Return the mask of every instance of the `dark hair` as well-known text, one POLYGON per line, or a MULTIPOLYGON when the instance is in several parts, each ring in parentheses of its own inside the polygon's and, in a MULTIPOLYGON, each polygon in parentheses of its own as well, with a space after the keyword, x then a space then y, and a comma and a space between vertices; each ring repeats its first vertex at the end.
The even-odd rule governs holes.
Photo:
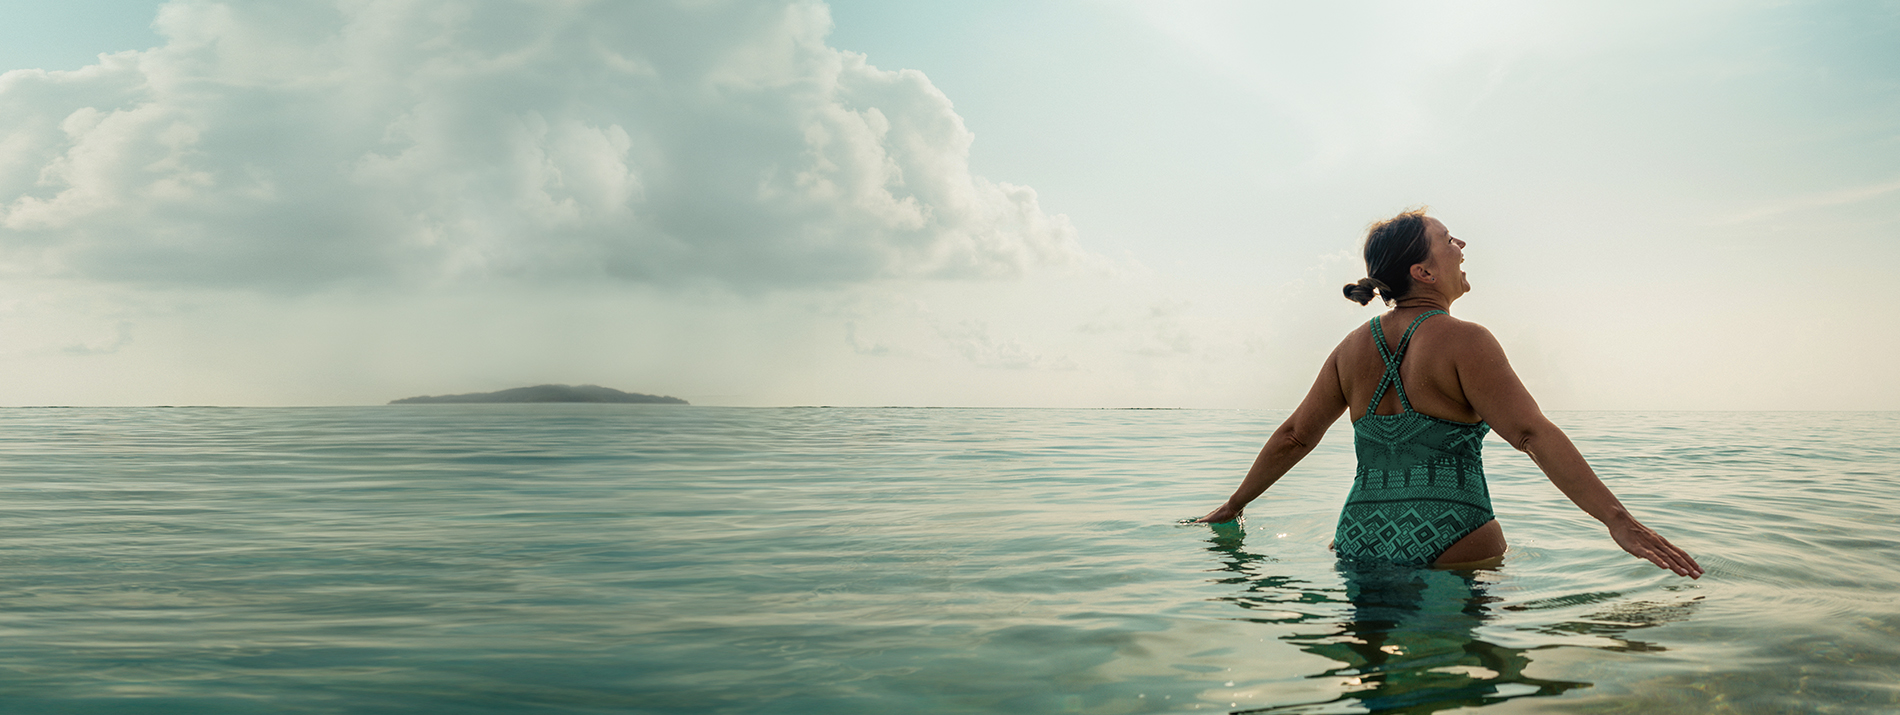
POLYGON ((1407 211, 1370 227, 1363 247, 1368 277, 1344 286, 1344 297, 1364 305, 1369 304, 1376 289, 1380 298, 1388 305, 1407 294, 1412 286, 1410 266, 1428 261, 1430 249, 1426 234, 1426 207, 1407 211))

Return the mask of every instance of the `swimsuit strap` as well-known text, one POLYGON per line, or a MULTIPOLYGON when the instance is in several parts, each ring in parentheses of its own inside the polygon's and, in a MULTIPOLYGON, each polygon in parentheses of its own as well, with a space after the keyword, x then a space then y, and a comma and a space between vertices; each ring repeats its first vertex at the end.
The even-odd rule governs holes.
POLYGON ((1422 322, 1435 315, 1446 314, 1444 310, 1432 310, 1417 316, 1407 328, 1396 351, 1389 349, 1378 316, 1373 317, 1369 324, 1371 332, 1385 365, 1385 371, 1366 412, 1367 416, 1374 414, 1389 385, 1396 388, 1404 411, 1413 412, 1399 376, 1399 368, 1413 335, 1422 322))

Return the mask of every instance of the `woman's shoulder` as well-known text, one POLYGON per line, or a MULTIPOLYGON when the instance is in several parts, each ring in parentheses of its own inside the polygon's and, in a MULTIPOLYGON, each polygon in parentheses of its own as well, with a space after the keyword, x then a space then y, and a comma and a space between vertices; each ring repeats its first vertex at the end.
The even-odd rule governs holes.
POLYGON ((1368 338, 1371 332, 1372 321, 1361 321, 1353 326, 1341 339, 1335 350, 1335 354, 1349 349, 1363 345, 1366 349, 1371 350, 1371 344, 1368 338))
POLYGON ((1443 346, 1452 348, 1451 352, 1455 354, 1467 354, 1472 353, 1485 354, 1502 351, 1501 345, 1491 331, 1479 323, 1455 317, 1447 313, 1425 322, 1433 329, 1428 332, 1422 330, 1417 338, 1443 346))
MULTIPOLYGON (((1413 341, 1444 342, 1463 346, 1494 347, 1499 344, 1491 332, 1479 323, 1458 318, 1448 313, 1441 313, 1420 324, 1413 341)), ((1344 354, 1373 353, 1376 347, 1369 338, 1373 324, 1371 320, 1357 324, 1344 335, 1335 350, 1335 355, 1344 354)), ((1393 311, 1378 317, 1381 327, 1394 324, 1394 320, 1410 316, 1400 315, 1393 311)), ((1399 328, 1405 327, 1401 321, 1399 328)))
POLYGON ((1432 320, 1426 321, 1425 325, 1430 325, 1438 332, 1447 332, 1461 336, 1490 335, 1490 331, 1479 323, 1459 318, 1448 313, 1442 313, 1432 320))

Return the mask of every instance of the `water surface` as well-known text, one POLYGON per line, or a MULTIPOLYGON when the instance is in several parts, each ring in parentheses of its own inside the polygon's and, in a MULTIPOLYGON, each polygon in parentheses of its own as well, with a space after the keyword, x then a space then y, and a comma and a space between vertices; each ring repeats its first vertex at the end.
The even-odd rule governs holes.
POLYGON ((1239 411, 715 408, 626 405, 429 405, 366 408, 0 409, 0 702, 12 713, 904 713, 1419 712, 1481 707, 1490 712, 1890 712, 1900 709, 1900 417, 1892 413, 1582 413, 1554 415, 1637 516, 1696 555, 1709 574, 1686 581, 1625 555, 1522 457, 1494 438, 1485 449, 1495 505, 1512 545, 1500 569, 1464 572, 1342 566, 1325 547, 1353 467, 1344 423, 1234 528, 1177 525, 1219 504, 1283 413, 1239 411))

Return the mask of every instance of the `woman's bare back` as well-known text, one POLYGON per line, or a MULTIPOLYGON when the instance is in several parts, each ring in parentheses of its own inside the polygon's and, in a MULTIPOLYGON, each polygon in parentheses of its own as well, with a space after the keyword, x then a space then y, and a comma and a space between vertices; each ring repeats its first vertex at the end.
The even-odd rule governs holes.
MULTIPOLYGON (((1399 370, 1405 391, 1415 411, 1437 418, 1466 423, 1479 422, 1481 418, 1465 395, 1458 368, 1461 346, 1469 346, 1469 340, 1460 339, 1473 328, 1482 328, 1447 314, 1421 324, 1413 336, 1399 370)), ((1384 363, 1366 325, 1362 324, 1346 336, 1336 351, 1340 389, 1354 421, 1364 416, 1364 406, 1370 403, 1383 375, 1384 363)), ((1387 312, 1380 320, 1388 347, 1396 347, 1410 322, 1430 308, 1403 308, 1387 312)), ((1377 409, 1377 414, 1398 414, 1401 407, 1396 391, 1388 388, 1377 409)))

